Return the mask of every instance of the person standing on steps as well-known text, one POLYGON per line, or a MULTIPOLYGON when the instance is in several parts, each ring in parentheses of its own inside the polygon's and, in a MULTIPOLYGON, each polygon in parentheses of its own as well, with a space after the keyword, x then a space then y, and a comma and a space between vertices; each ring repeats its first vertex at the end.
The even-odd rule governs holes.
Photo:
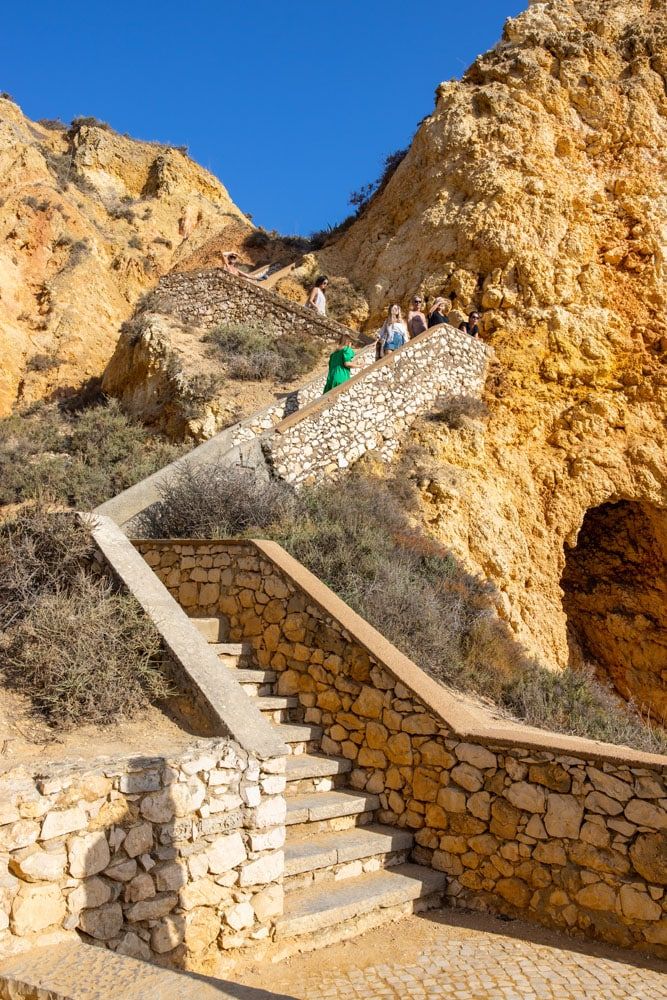
POLYGON ((423 310, 424 305, 423 300, 419 295, 415 295, 412 300, 410 309, 407 318, 407 325, 410 338, 414 338, 426 330, 428 326, 427 320, 423 310))
POLYGON ((326 290, 328 286, 329 280, 327 276, 321 274, 317 279, 309 295, 306 305, 322 316, 326 316, 326 290))
POLYGON ((359 359, 355 359, 355 354, 350 337, 344 337, 341 341, 339 347, 330 355, 328 375, 323 391, 323 395, 351 378, 351 368, 362 367, 362 363, 359 359))
POLYGON ((428 328, 447 323, 449 311, 452 303, 442 297, 437 297, 429 310, 428 317, 428 328))
POLYGON ((474 311, 469 314, 468 321, 460 323, 459 330, 466 333, 475 338, 479 338, 480 333, 479 326, 480 315, 478 311, 474 311))
POLYGON ((383 357, 387 354, 396 350, 404 345, 408 340, 408 331, 402 316, 401 310, 399 304, 393 304, 389 308, 387 317, 380 332, 379 340, 380 346, 380 356, 383 357))

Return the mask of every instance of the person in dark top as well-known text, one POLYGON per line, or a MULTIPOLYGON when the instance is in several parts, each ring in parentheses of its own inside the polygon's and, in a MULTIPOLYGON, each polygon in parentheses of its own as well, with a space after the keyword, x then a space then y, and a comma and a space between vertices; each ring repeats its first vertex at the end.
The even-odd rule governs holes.
POLYGON ((467 333, 471 336, 476 338, 479 337, 480 332, 479 327, 480 313, 474 311, 469 314, 468 322, 460 323, 459 330, 467 333))
POLYGON ((428 328, 448 323, 448 313, 452 303, 442 297, 437 297, 430 308, 428 315, 428 328))
POLYGON ((412 300, 410 309, 407 318, 407 325, 410 338, 417 336, 427 329, 427 320, 423 310, 423 300, 420 295, 415 295, 412 300))

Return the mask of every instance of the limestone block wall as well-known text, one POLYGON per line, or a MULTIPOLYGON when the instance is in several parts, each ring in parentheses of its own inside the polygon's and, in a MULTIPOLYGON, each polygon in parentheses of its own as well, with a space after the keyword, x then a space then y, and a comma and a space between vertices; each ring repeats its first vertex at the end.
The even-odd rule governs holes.
POLYGON ((418 415, 429 409, 440 395, 466 395, 479 396, 483 388, 486 368, 490 350, 484 343, 443 324, 421 335, 390 356, 376 363, 369 369, 283 421, 263 443, 264 451, 277 476, 293 484, 318 482, 347 468, 369 450, 377 449, 386 458, 398 447, 400 435, 418 415))
POLYGON ((351 784, 381 796, 380 821, 415 831, 415 859, 449 874, 449 902, 520 917, 577 934, 667 957, 667 797, 664 758, 497 721, 429 678, 274 542, 172 541, 135 542, 174 596, 197 606, 201 615, 222 615, 228 622, 230 640, 251 640, 258 663, 279 671, 279 693, 298 696, 304 720, 324 727, 323 751, 352 759, 351 784), (201 567, 222 556, 226 562, 220 580, 213 584, 202 578, 201 567))
POLYGON ((182 753, 151 758, 137 756, 68 766, 51 766, 37 774, 16 769, 0 775, 0 956, 47 945, 76 932, 90 941, 134 957, 192 968, 204 968, 219 952, 267 937, 272 917, 282 912, 283 845, 285 832, 284 757, 261 762, 231 740, 201 740, 182 753))
POLYGON ((162 304, 160 309, 176 316, 184 323, 208 329, 224 323, 248 323, 270 329, 274 334, 297 333, 320 337, 336 342, 344 332, 363 343, 369 340, 330 318, 320 316, 312 310, 281 298, 258 284, 230 274, 221 268, 211 268, 184 272, 172 272, 161 278, 157 288, 157 295, 162 304))

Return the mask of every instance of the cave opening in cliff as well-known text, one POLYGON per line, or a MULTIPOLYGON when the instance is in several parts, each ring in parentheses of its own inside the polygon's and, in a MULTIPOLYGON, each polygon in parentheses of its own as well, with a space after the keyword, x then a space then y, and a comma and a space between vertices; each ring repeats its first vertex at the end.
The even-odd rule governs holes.
POLYGON ((647 503, 623 500, 587 510, 575 547, 565 549, 566 561, 562 579, 564 609, 567 615, 572 665, 591 662, 600 678, 608 680, 623 697, 632 699, 642 714, 663 725, 667 724, 667 510, 647 503))

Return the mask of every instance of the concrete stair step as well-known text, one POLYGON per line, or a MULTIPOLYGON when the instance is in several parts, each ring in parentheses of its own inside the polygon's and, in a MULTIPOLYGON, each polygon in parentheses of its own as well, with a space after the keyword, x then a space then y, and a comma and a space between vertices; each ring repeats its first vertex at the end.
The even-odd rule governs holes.
POLYGON ((223 642, 227 634, 228 624, 226 620, 219 617, 189 617, 193 624, 207 641, 212 644, 219 644, 223 642))
POLYGON ((251 657, 253 654, 253 648, 250 642, 233 643, 221 642, 210 642, 212 650, 219 655, 239 657, 251 657))
POLYGON ((221 980, 162 968, 156 965, 124 956, 102 947, 95 947, 74 941, 20 953, 0 962, 0 996, 68 1000, 143 1000, 150 997, 154 1000, 230 1000, 241 996, 243 988, 231 983, 229 993, 221 980))
POLYGON ((382 870, 337 883, 328 882, 320 886, 316 884, 308 888, 290 894, 286 897, 284 914, 278 920, 276 926, 276 938, 284 938, 310 934, 338 925, 367 913, 396 907, 418 900, 436 896, 445 890, 446 875, 415 864, 404 864, 393 868, 382 870))
POLYGON ((240 683, 267 684, 271 684, 275 682, 276 674, 274 671, 268 670, 245 668, 235 668, 235 675, 240 683))
POLYGON ((285 849, 285 876, 291 876, 320 869, 330 868, 344 863, 411 849, 413 842, 413 835, 408 831, 380 825, 371 825, 335 832, 328 832, 311 835, 305 834, 287 842, 285 849))
POLYGON ((321 751, 321 747, 323 731, 322 727, 296 723, 284 723, 275 725, 276 735, 281 738, 288 748, 288 755, 299 755, 316 753, 321 751))
POLYGON ((380 806, 379 796, 369 793, 346 790, 334 790, 327 792, 303 794, 288 797, 286 821, 287 826, 305 823, 316 823, 346 817, 354 817, 377 810, 380 806))
POLYGON ((280 710, 284 710, 297 707, 299 703, 297 697, 267 696, 263 696, 256 699, 257 706, 261 711, 272 712, 280 710))
POLYGON ((347 773, 351 770, 352 762, 348 759, 329 756, 322 756, 310 754, 297 755, 287 758, 285 775, 287 782, 298 781, 311 778, 320 778, 347 773))

